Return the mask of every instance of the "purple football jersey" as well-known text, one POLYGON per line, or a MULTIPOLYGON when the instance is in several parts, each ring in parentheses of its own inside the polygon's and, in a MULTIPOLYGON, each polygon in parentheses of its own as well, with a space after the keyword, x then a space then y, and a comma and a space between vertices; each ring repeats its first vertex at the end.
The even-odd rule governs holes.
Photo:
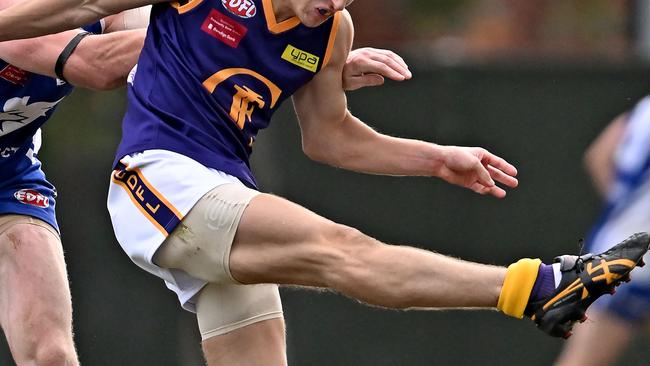
POLYGON ((268 127, 272 115, 283 101, 312 79, 328 61, 336 35, 340 14, 336 14, 318 27, 310 28, 303 25, 294 17, 278 23, 273 12, 271 0, 193 0, 181 5, 173 2, 154 5, 147 37, 137 67, 131 75, 128 90, 129 105, 123 122, 123 135, 117 154, 115 164, 125 155, 149 149, 165 149, 185 155, 208 167, 233 175, 250 187, 257 187, 250 169, 249 159, 258 130, 268 127))

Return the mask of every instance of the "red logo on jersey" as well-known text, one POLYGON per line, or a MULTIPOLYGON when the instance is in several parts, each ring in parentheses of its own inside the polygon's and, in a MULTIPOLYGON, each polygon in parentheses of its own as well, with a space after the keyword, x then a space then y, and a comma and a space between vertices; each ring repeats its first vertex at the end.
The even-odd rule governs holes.
POLYGON ((223 6, 231 13, 242 18, 250 18, 256 15, 256 7, 254 3, 250 0, 222 0, 223 6))
POLYGON ((237 48, 241 40, 247 34, 247 28, 230 18, 214 9, 213 9, 205 20, 201 27, 203 31, 233 48, 237 48))
POLYGON ((31 189, 22 189, 14 193, 14 197, 21 203, 35 206, 42 208, 46 208, 49 207, 49 198, 35 190, 31 189))
POLYGON ((24 86, 28 79, 29 73, 26 71, 9 64, 3 68, 0 72, 0 77, 14 84, 24 86))

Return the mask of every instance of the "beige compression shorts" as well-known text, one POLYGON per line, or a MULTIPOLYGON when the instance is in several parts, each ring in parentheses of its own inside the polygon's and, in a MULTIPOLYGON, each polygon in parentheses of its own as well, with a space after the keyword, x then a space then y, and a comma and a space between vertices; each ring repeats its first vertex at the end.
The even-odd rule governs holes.
POLYGON ((206 194, 200 199, 163 243, 153 257, 153 262, 161 267, 183 270, 191 276, 209 282, 196 296, 196 308, 200 331, 204 340, 208 338, 229 332, 253 323, 283 316, 277 284, 242 285, 233 278, 230 272, 229 263, 230 252, 238 225, 245 209, 251 200, 259 193, 240 184, 229 183, 218 186, 206 194))

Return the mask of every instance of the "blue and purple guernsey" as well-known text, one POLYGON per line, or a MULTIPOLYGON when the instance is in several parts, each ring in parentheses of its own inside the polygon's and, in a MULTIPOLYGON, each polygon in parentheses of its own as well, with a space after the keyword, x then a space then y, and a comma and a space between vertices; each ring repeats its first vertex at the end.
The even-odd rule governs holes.
MULTIPOLYGON (((0 214, 19 214, 37 217, 58 229, 54 212, 56 192, 55 188, 46 178, 37 155, 41 145, 41 137, 40 128, 52 115, 60 101, 72 92, 73 86, 58 79, 29 72, 0 60, 0 178, 0 214)), ((98 22, 83 28, 91 32, 101 32, 102 24, 98 22)))
POLYGON ((321 68, 328 62, 336 35, 340 14, 336 14, 318 27, 310 28, 302 25, 296 17, 277 23, 273 12, 272 0, 191 0, 183 5, 173 2, 154 5, 147 37, 138 64, 129 79, 128 94, 129 105, 123 123, 123 136, 116 155, 115 167, 123 156, 150 149, 168 150, 188 156, 204 165, 234 176, 250 187, 256 188, 255 180, 250 170, 249 159, 258 130, 268 127, 272 115, 283 101, 312 79, 321 68))

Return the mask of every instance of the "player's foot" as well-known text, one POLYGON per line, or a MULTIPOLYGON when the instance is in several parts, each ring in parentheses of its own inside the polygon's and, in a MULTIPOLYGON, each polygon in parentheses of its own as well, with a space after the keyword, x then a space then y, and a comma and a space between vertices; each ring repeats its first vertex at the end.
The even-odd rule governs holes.
POLYGON ((543 299, 529 303, 525 311, 525 315, 529 316, 541 330, 552 336, 568 338, 571 334, 571 330, 576 321, 582 321, 586 320, 585 310, 598 298, 605 293, 613 294, 616 287, 624 281, 630 281, 630 272, 636 266, 643 266, 642 256, 648 251, 650 239, 649 233, 637 233, 603 253, 595 255, 589 254, 578 256, 566 255, 555 258, 555 262, 560 262, 561 278, 559 285, 553 293, 543 299))

